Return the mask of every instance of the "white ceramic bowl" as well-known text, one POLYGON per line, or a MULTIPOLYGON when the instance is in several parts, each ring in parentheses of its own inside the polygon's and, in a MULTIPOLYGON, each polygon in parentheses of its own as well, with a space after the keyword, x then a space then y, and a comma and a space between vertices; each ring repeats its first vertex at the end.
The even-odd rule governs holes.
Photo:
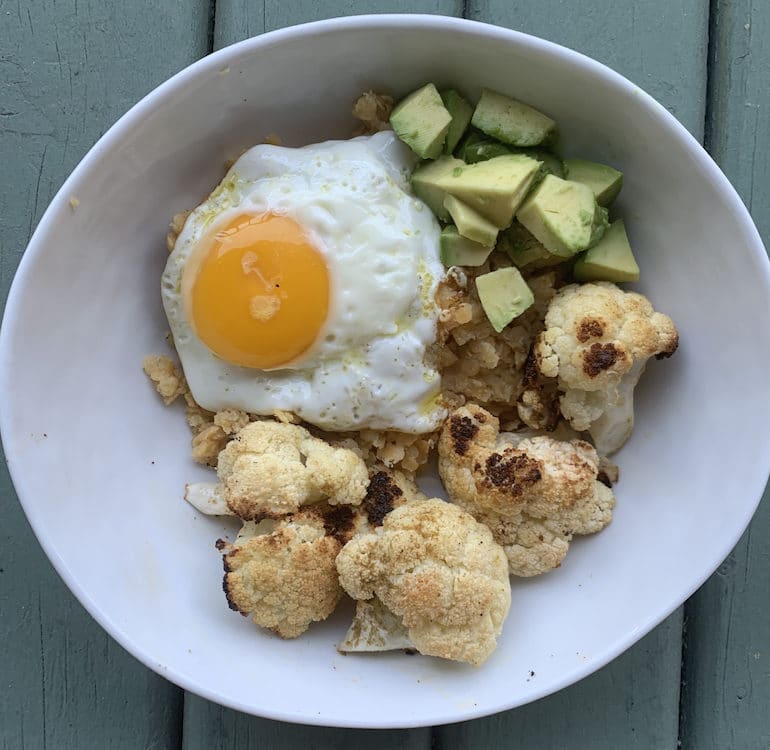
POLYGON ((5 396, 0 423, 11 474, 30 522, 60 575, 100 624, 146 665, 191 691, 243 711, 282 720, 345 726, 406 726, 458 721, 523 704, 583 678, 629 647, 688 597, 728 554, 749 521, 765 484, 770 463, 770 408, 765 381, 770 368, 770 276, 763 246, 742 203, 711 159, 666 110, 621 76, 574 52, 523 34, 465 21, 425 16, 378 16, 329 21, 278 31, 233 46, 191 65, 136 105, 92 149, 56 196, 32 238, 11 290, 0 341, 0 392, 5 396), (166 351, 159 288, 167 223, 175 212, 195 205, 220 178, 225 160, 274 131, 294 145, 350 134, 350 103, 363 89, 404 93, 428 80, 456 86, 473 98, 483 85, 515 95, 552 115, 561 126, 567 151, 612 162, 627 176, 620 203, 642 270, 640 288, 681 327, 681 349, 672 360, 651 364, 639 390, 636 432, 618 457, 622 472, 615 520, 602 534, 576 541, 562 569, 537 579, 513 582, 513 606, 496 654, 480 669, 400 653, 342 657, 335 650, 351 610, 345 610, 296 641, 280 641, 228 610, 221 592, 221 562, 212 542, 232 528, 194 513, 181 499, 184 484, 206 473, 189 460, 189 434, 180 410, 163 407, 140 371, 145 353, 166 351))

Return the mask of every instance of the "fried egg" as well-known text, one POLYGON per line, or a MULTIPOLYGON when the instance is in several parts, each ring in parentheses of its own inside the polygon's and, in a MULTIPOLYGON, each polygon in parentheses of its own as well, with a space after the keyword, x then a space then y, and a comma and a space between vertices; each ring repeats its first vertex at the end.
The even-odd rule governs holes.
POLYGON ((439 258, 439 226, 429 209, 409 193, 408 180, 415 158, 391 131, 374 135, 295 148, 259 145, 242 154, 210 196, 188 217, 162 276, 162 299, 180 359, 194 399, 211 412, 232 407, 265 416, 277 410, 291 411, 308 422, 327 430, 390 429, 419 433, 437 429, 446 413, 440 402, 440 376, 428 353, 434 340, 439 311, 434 296, 444 270, 439 258))

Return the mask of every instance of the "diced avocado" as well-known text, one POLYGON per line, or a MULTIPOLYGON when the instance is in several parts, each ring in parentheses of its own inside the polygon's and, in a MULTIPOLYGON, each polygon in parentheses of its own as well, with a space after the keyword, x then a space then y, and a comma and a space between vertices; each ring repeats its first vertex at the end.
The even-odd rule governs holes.
POLYGON ((565 259, 559 256, 549 253, 543 245, 527 230, 518 221, 514 221, 512 225, 500 235, 495 249, 506 252, 516 266, 521 269, 535 270, 563 263, 565 259))
POLYGON ((464 266, 475 267, 483 265, 492 251, 491 249, 460 235, 455 226, 446 226, 442 232, 440 238, 440 253, 442 263, 446 266, 464 266))
POLYGON ((493 140, 473 127, 469 127, 459 143, 456 150, 456 154, 458 158, 462 158, 462 152, 464 148, 475 144, 479 142, 483 142, 493 140))
POLYGON ((623 176, 621 172, 607 165, 579 159, 568 159, 563 162, 566 170, 566 177, 570 180, 587 185, 592 190, 599 205, 607 206, 616 198, 622 188, 623 176))
POLYGON ((559 157, 548 151, 542 149, 530 148, 516 148, 511 151, 514 153, 521 153, 526 155, 541 162, 541 171, 544 175, 549 173, 561 178, 565 178, 565 171, 563 162, 559 157))
POLYGON ((523 103, 488 89, 483 89, 481 97, 474 111, 471 123, 478 129, 504 143, 515 146, 528 147, 535 146, 551 141, 556 135, 556 123, 541 112, 523 103))
POLYGON ((589 248, 599 241, 607 226, 607 210, 597 205, 591 189, 580 183, 565 180, 548 174, 522 205, 516 214, 519 222, 535 236, 549 252, 566 258, 589 248))
POLYGON ((475 163, 511 153, 511 151, 506 145, 491 140, 486 142, 480 142, 466 148, 463 155, 464 160, 470 164, 475 163))
POLYGON ((561 159, 555 155, 543 149, 510 147, 493 139, 473 133, 474 137, 469 137, 460 147, 457 156, 469 164, 475 163, 506 154, 523 154, 541 162, 540 169, 542 175, 551 174, 563 178, 565 174, 561 159))
POLYGON ((457 156, 469 164, 475 163, 499 156, 512 153, 511 149, 503 144, 473 129, 463 140, 458 147, 457 156))
POLYGON ((450 156, 444 156, 434 161, 425 163, 416 169, 411 178, 412 187, 415 195, 423 201, 440 220, 449 221, 449 214, 443 204, 446 192, 440 184, 441 179, 452 173, 456 169, 464 167, 465 163, 450 156))
POLYGON ((445 139, 444 148, 444 153, 451 154, 454 150, 467 128, 472 116, 473 108, 468 101, 461 96, 457 91, 451 89, 440 93, 440 95, 445 107, 452 117, 445 139))
POLYGON ((499 228, 506 228, 511 222, 514 214, 526 195, 539 169, 539 162, 524 156, 510 154, 469 165, 458 167, 441 176, 437 183, 444 190, 469 205, 499 228))
POLYGON ((522 154, 541 162, 540 169, 543 175, 550 174, 563 178, 565 174, 563 163, 559 157, 549 151, 539 148, 527 148, 507 146, 486 135, 475 130, 471 130, 458 147, 457 156, 469 164, 487 160, 494 157, 511 153, 522 154))
POLYGON ((502 331, 512 320, 520 315, 534 303, 534 296, 531 290, 522 277, 518 269, 510 267, 501 269, 476 277, 476 286, 482 306, 491 324, 497 333, 502 331))
POLYGON ((393 110, 390 117, 390 122, 397 136, 409 146, 421 159, 435 159, 441 154, 446 136, 452 117, 444 105, 435 85, 430 83, 408 95, 393 110))
POLYGON ((615 282, 634 281, 639 280, 640 272, 628 240, 623 220, 617 220, 610 225, 600 241, 575 262, 573 271, 576 280, 581 282, 599 280, 615 282))
POLYGON ((448 194, 444 201, 444 206, 453 220, 460 235, 491 249, 496 243, 498 232, 498 228, 465 203, 454 196, 448 194))

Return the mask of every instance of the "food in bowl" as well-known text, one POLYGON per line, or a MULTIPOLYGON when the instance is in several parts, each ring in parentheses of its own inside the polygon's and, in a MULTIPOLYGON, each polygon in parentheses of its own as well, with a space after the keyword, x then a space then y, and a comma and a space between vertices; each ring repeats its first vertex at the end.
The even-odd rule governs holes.
POLYGON ((650 356, 667 357, 678 347, 677 328, 642 296, 616 286, 640 277, 622 220, 609 221, 609 210, 622 185, 622 174, 605 165, 557 156, 556 123, 544 114, 499 93, 485 89, 475 108, 457 92, 427 84, 397 103, 370 91, 353 106, 368 135, 294 149, 263 143, 244 153, 202 205, 172 223, 171 252, 162 281, 163 301, 184 375, 167 357, 148 357, 144 365, 167 404, 184 397, 195 459, 216 468, 217 481, 187 485, 186 499, 203 513, 238 516, 244 524, 233 542, 218 541, 225 563, 224 589, 230 606, 286 639, 299 636, 314 622, 328 618, 345 592, 358 602, 355 618, 339 649, 346 652, 402 648, 479 665, 492 654, 510 606, 510 575, 532 577, 560 566, 575 534, 597 533, 611 521, 617 468, 607 459, 629 438, 633 425, 633 390, 650 356), (419 491, 415 476, 437 445, 439 472, 450 502, 427 498, 419 491))
POLYGON ((438 428, 445 414, 436 402, 440 382, 437 367, 426 359, 426 349, 434 340, 439 309, 433 298, 444 270, 436 252, 439 230, 430 213, 404 189, 415 158, 389 131, 375 135, 293 149, 260 144, 241 155, 217 189, 188 217, 171 254, 162 279, 163 300, 174 342, 195 402, 212 412, 230 408, 268 416, 280 408, 326 430, 389 429, 424 434, 438 428))

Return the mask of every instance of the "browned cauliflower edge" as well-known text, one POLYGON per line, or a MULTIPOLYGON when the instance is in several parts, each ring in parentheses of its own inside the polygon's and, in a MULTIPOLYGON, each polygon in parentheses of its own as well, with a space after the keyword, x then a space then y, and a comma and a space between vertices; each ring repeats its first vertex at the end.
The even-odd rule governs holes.
POLYGON ((511 574, 526 577, 542 573, 559 566, 566 554, 573 535, 599 532, 610 522, 615 501, 612 490, 601 481, 599 456, 591 445, 581 440, 562 441, 547 437, 523 437, 499 431, 499 420, 481 407, 470 404, 454 410, 445 424, 439 442, 439 472, 450 499, 491 529, 495 540, 505 549, 511 574))
POLYGON ((505 553, 493 540, 491 532, 458 507, 436 499, 403 504, 386 516, 381 527, 374 532, 357 536, 344 546, 337 559, 340 582, 347 593, 357 600, 369 600, 376 596, 388 610, 400 619, 407 630, 409 639, 422 654, 481 665, 494 650, 510 605, 510 586, 505 553))
POLYGON ((223 553, 224 570, 223 588, 230 608, 251 617, 257 625, 271 630, 283 638, 294 638, 306 631, 312 622, 325 620, 334 610, 343 594, 334 562, 343 544, 330 531, 328 521, 318 508, 310 507, 278 521, 269 519, 258 522, 246 522, 232 545, 220 540, 216 545, 223 553))

